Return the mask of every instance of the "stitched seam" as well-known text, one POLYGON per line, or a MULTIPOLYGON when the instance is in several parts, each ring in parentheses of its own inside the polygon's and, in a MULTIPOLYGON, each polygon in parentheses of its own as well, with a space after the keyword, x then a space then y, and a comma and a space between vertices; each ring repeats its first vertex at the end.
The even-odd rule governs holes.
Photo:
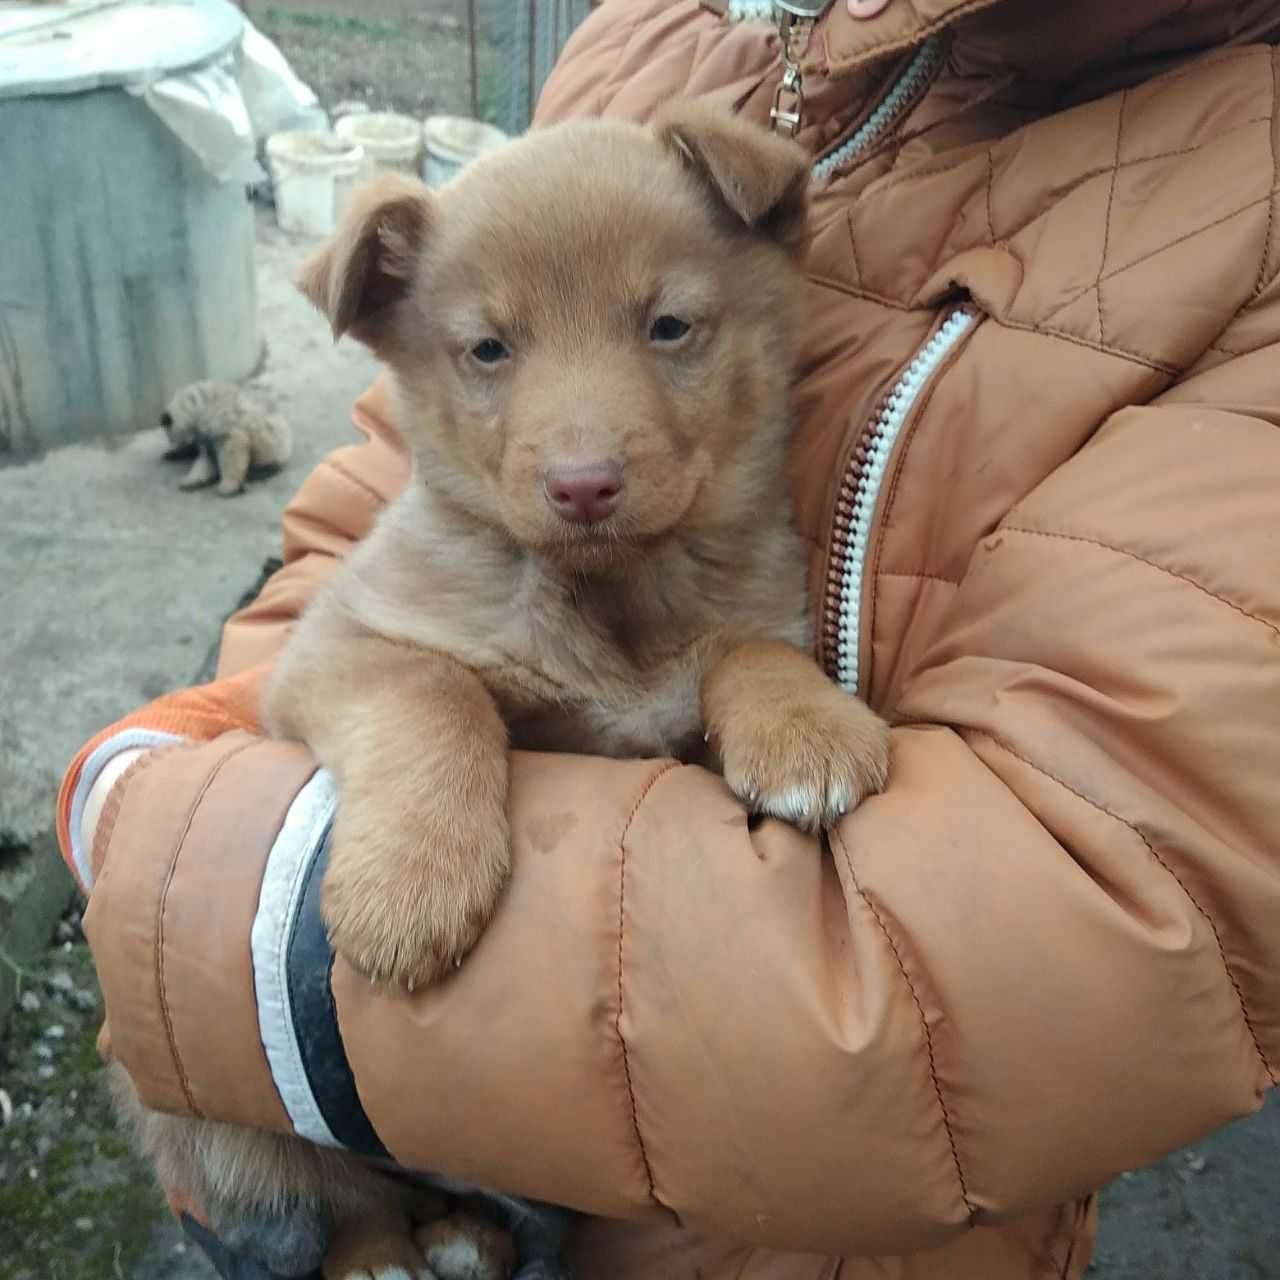
POLYGON ((1002 525, 1000 531, 1091 545, 1136 561, 1188 585, 1205 595, 1227 606, 1239 614, 1265 627, 1280 639, 1280 627, 1209 588, 1194 578, 1172 569, 1132 551, 1089 536, 1013 525, 1002 525))
POLYGON ((1267 270, 1270 261, 1276 200, 1275 193, 1280 184, 1280 158, 1277 157, 1275 143, 1275 118, 1280 101, 1280 75, 1277 71, 1277 53, 1273 48, 1271 55, 1272 91, 1272 118, 1271 143, 1273 174, 1272 191, 1272 199, 1269 206, 1261 259, 1254 290, 1255 297, 1261 293, 1266 284, 1267 270))
POLYGON ((1102 252, 1095 284, 1099 340, 1104 346, 1106 342, 1105 328, 1101 292, 1101 288, 1109 247, 1110 227, 1115 193, 1120 172, 1124 114, 1128 93, 1127 89, 1121 92, 1118 107, 1114 163, 1108 197, 1102 252))
POLYGON ((1260 1063, 1273 1086, 1279 1082, 1266 1057, 1250 1016, 1243 993, 1229 961, 1221 935, 1214 920, 1170 863, 1165 860, 1137 824, 1103 805, 1023 755, 994 734, 982 729, 972 729, 967 731, 985 739, 1038 774, 1051 781, 1092 808, 1126 827, 1139 838, 1153 859, 1174 881, 1187 899, 1209 927, 1216 944, 1227 977, 1236 995, 1243 1020, 1260 1063))
MULTIPOLYGON (((1107 282, 1160 254, 1217 227, 1259 205, 1273 200, 1275 192, 1269 192, 1207 223, 1129 261, 1102 276, 1100 282, 1107 282)), ((1071 305, 1096 286, 1089 286, 1056 306, 1042 317, 1043 322, 1049 320, 1071 305)))
POLYGON ((1180 371, 1176 366, 1143 353, 1120 347, 1113 343, 1105 345, 1079 335, 1040 323, 1022 322, 1006 317, 997 320, 1001 325, 1059 339, 1089 349, 1137 363, 1173 378, 1177 377, 1180 371))
MULTIPOLYGON (((1088 338, 1044 325, 1003 316, 994 320, 1001 326, 1055 338, 1098 352, 1139 364, 1171 377, 1176 377, 1181 371, 1175 366, 1140 352, 1131 351, 1113 344, 1104 346, 1088 338)), ((809 280, 812 285, 877 304, 891 310, 905 313, 922 309, 864 288, 858 288, 848 282, 817 274, 811 274, 809 280)))
MULTIPOLYGON (((1137 166, 1194 154, 1234 133, 1270 120, 1269 116, 1261 115, 1246 119, 1226 130, 1215 134, 1199 143, 1131 158, 1122 162, 1119 168, 1126 170, 1137 166)), ((1060 191, 1054 201, 1053 207, 1059 207, 1066 198, 1088 182, 1111 170, 1113 166, 1101 165, 1080 174, 1071 184, 1060 191)), ((1045 209, 1039 208, 1003 236, 1003 240, 1007 243, 1036 222, 1045 216, 1045 209)), ((1135 264, 1127 263, 1105 276, 1104 281, 1135 264)), ((1087 289, 1076 295, 1081 296, 1087 289)))
POLYGON ((857 248, 852 209, 848 209, 845 218, 848 229, 852 259, 857 285, 861 288, 864 282, 857 248))
POLYGON ((678 1225, 683 1225, 676 1211, 662 1202, 657 1195, 655 1178, 639 1123, 637 1102, 630 1064, 629 1050, 621 1026, 624 1009, 624 953, 627 838, 635 819, 644 803, 659 780, 680 766, 671 761, 652 774, 640 793, 626 821, 619 841, 620 857, 617 959, 617 1005, 614 1023, 615 1034, 620 1046, 633 1130, 646 1178, 649 1197, 654 1205, 670 1213, 678 1225))
POLYGON ((939 1107, 958 1180, 962 1202, 971 1221, 976 1217, 976 1210, 970 1199, 948 1108, 946 1104, 938 1075, 932 1036, 924 1009, 898 949, 880 913, 858 881, 848 849, 839 831, 833 828, 830 835, 840 849, 852 887, 872 915, 889 948, 917 1011, 926 1049, 930 1076, 939 1107))
POLYGON ((349 470, 341 463, 330 459, 327 464, 332 470, 369 496, 380 506, 385 506, 387 502, 386 497, 378 492, 366 482, 349 470))
POLYGON ((809 276, 811 284, 850 296, 862 298, 899 312, 908 312, 915 309, 908 304, 881 294, 864 287, 860 288, 845 281, 841 281, 815 273, 809 276))
POLYGON ((994 179, 994 153, 992 148, 988 148, 985 154, 987 162, 987 176, 985 190, 985 207, 987 228, 990 242, 994 248, 996 237, 993 224, 992 201, 992 195, 994 179))
POLYGON ((884 570, 879 572, 878 577, 933 581, 957 587, 961 584, 961 579, 925 572, 895 571, 884 570))
POLYGON ((1220 340, 1217 340, 1208 344, 1207 351, 1233 358, 1241 358, 1261 349, 1268 344, 1264 342, 1259 347, 1246 351, 1228 347, 1220 340))
MULTIPOLYGON (((1270 114, 1247 118, 1190 145, 1136 156, 1121 162, 1120 168, 1127 169, 1138 165, 1195 153, 1241 130, 1271 119, 1270 114)), ((967 154, 960 159, 915 170, 896 177, 882 179, 868 191, 866 198, 871 200, 878 199, 890 190, 935 176, 951 173, 973 163, 977 157, 967 154)), ((1113 163, 1107 162, 1090 169, 1081 174, 1068 186, 1062 189, 1054 203, 1058 203, 1086 182, 1116 168, 1113 163)), ((1043 209, 1038 209, 1025 226, 1043 216, 1043 209)), ((995 145, 986 150, 994 157, 995 145)))
POLYGON ((158 906, 155 948, 155 959, 161 1015, 172 1059, 186 1103, 194 1116, 203 1118, 203 1113, 194 1100, 186 1070, 178 1050, 165 981, 165 917, 168 898, 182 850, 199 808, 212 784, 228 761, 247 749, 252 743, 246 742, 225 755, 215 766, 203 783, 192 804, 181 832, 175 845, 158 906))
POLYGON ((126 768, 113 785, 102 806, 91 847, 88 852, 90 876, 100 885, 105 879, 109 861, 106 855, 125 801, 127 786, 149 767, 174 751, 188 744, 183 741, 146 749, 126 768))

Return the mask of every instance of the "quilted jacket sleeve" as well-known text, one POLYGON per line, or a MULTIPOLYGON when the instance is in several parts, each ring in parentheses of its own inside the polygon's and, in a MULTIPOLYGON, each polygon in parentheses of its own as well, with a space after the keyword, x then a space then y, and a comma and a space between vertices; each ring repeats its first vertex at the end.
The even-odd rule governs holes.
MULTIPOLYGON (((1275 498, 1280 489, 1280 411, 1271 380, 1277 354, 1240 329, 1223 340, 1234 351, 1149 406, 1122 410, 979 545, 943 633, 890 712, 897 721, 890 787, 841 824, 826 850, 775 822, 752 830, 721 782, 700 769, 523 754, 512 765, 513 881, 493 924, 455 978, 408 1001, 383 996, 338 962, 332 988, 352 1073, 373 1128, 400 1161, 621 1218, 666 1217, 720 1236, 812 1252, 889 1255, 926 1249, 979 1224, 1068 1200, 1258 1107, 1280 1060, 1280 818, 1273 762, 1280 757, 1280 588, 1275 498)), ((269 1089, 249 1108, 226 1055, 255 1037, 253 1021, 208 1051, 209 1009, 244 1009, 245 976, 167 941, 168 968, 149 974, 157 920, 182 918, 224 947, 242 938, 230 923, 257 901, 252 858, 221 884, 218 920, 208 921, 209 865, 191 850, 153 869, 124 835, 89 910, 113 1023, 130 1029, 121 1054, 152 1104, 271 1124, 269 1089)), ((233 734, 200 767, 240 771, 170 817, 158 759, 141 774, 121 820, 136 840, 165 824, 215 849, 245 785, 266 786, 259 770, 221 756, 256 748, 233 734)), ((280 816, 265 797, 249 816, 265 828, 280 816)))
POLYGON ((918 1251, 982 1222, 1069 1200, 1257 1108, 1280 1063, 1280 822, 1274 762, 1280 758, 1280 418, 1273 346, 1219 360, 1149 406, 1122 410, 978 547, 946 627, 897 705, 891 785, 834 832, 829 853, 772 823, 751 832, 720 783, 695 769, 522 758, 513 770, 517 869, 511 897, 457 981, 407 1013, 340 969, 334 980, 345 1036, 371 1117, 399 1156, 617 1216, 673 1215, 688 1226, 776 1246, 854 1254, 918 1251))

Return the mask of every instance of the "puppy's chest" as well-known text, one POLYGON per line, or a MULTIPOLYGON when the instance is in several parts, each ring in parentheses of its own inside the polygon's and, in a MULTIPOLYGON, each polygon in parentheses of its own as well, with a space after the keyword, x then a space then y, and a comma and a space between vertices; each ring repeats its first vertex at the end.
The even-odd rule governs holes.
POLYGON ((535 626, 519 636, 523 643, 479 653, 473 664, 497 700, 510 729, 514 746, 525 749, 571 752, 625 758, 674 755, 686 759, 702 741, 699 699, 701 670, 695 658, 696 643, 683 644, 665 656, 633 656, 608 639, 581 628, 543 635, 535 626))

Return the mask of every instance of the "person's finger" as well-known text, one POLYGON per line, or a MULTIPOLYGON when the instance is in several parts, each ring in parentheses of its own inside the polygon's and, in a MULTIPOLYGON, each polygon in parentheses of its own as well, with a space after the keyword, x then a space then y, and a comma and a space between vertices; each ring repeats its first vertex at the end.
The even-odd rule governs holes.
POLYGON ((889 0, 847 0, 847 8, 850 15, 858 19, 864 19, 876 16, 887 7, 889 0))

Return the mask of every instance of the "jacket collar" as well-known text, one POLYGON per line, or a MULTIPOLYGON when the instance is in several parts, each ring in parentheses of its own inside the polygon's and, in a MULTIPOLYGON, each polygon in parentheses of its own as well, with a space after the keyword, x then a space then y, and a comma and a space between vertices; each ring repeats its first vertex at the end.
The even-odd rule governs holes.
POLYGON ((1080 76, 1125 78, 1129 68, 1187 56, 1219 46, 1275 37, 1280 30, 1280 7, 1271 0, 1205 0, 1190 6, 1181 0, 1080 0, 1054 5, 1041 0, 890 0, 876 17, 854 20, 843 0, 833 0, 820 26, 826 74, 841 79, 872 61, 899 53, 931 34, 949 30, 953 37, 953 61, 964 74, 993 75, 1012 74, 1029 81, 1065 85, 1080 76))

